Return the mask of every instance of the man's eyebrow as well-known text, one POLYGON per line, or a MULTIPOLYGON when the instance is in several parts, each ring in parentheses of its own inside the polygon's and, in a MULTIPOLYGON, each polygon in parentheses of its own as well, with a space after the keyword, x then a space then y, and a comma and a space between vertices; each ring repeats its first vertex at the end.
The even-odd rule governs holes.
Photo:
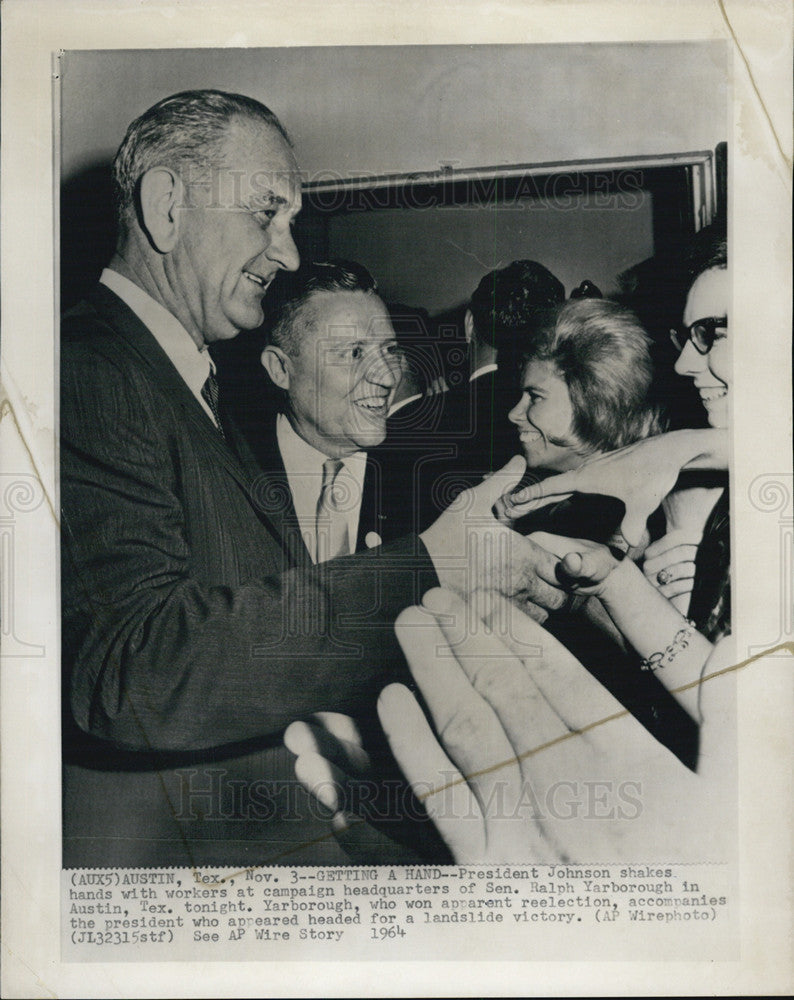
POLYGON ((264 209, 273 205, 285 206, 290 204, 288 199, 271 191, 264 191, 253 196, 250 203, 252 208, 264 209))

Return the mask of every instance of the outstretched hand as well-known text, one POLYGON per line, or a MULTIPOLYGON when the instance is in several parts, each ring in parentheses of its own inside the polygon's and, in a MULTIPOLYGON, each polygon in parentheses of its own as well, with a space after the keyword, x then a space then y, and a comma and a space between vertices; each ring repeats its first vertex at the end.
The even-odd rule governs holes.
POLYGON ((566 498, 574 493, 597 494, 614 497, 624 502, 626 510, 621 526, 622 534, 631 546, 640 545, 648 518, 674 488, 682 469, 686 467, 720 468, 723 464, 722 445, 724 436, 714 431, 680 431, 656 436, 635 443, 624 448, 589 459, 577 469, 550 477, 506 496, 502 505, 503 517, 514 520, 536 509, 566 498), (719 446, 703 460, 700 454, 704 440, 719 446))
MULTIPOLYGON (((724 791, 717 776, 704 783, 656 741, 554 638, 513 607, 499 609, 510 626, 500 634, 485 628, 472 629, 466 605, 456 595, 439 588, 426 594, 422 606, 406 609, 396 622, 397 635, 433 720, 434 732, 412 694, 402 685, 389 685, 382 694, 377 709, 393 753, 458 862, 566 862, 634 860, 646 857, 700 858, 704 837, 716 837, 724 791), (540 649, 540 655, 526 656, 528 648, 540 649)), ((722 725, 707 732, 706 759, 721 762, 729 737, 722 725)))
MULTIPOLYGON (((415 864, 425 858, 406 842, 417 839, 401 812, 416 818, 415 802, 407 786, 396 780, 399 776, 397 771, 390 780, 382 773, 383 760, 373 760, 365 749, 360 732, 351 717, 336 712, 317 712, 307 721, 294 721, 285 731, 284 744, 295 756, 295 775, 318 805, 318 814, 326 815, 337 843, 353 862, 365 864, 415 864)), ((434 838, 429 841, 431 850, 436 842, 434 838)), ((423 843, 429 842, 425 834, 423 843)))
POLYGON ((522 457, 514 457, 503 468, 473 488, 463 491, 421 536, 431 558, 441 584, 467 599, 478 595, 501 595, 513 601, 537 621, 545 621, 549 611, 561 608, 567 599, 555 576, 556 559, 536 544, 500 523, 494 515, 493 508, 498 499, 515 488, 525 472, 526 464, 522 457))

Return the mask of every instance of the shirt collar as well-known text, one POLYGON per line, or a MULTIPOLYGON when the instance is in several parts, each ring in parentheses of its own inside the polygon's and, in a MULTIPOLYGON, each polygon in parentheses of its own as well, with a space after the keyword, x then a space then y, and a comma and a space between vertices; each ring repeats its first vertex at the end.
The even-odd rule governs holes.
POLYGON ((193 394, 200 398, 201 390, 211 370, 216 369, 207 349, 200 349, 183 325, 168 310, 132 281, 111 268, 104 268, 99 280, 125 302, 151 332, 193 394))

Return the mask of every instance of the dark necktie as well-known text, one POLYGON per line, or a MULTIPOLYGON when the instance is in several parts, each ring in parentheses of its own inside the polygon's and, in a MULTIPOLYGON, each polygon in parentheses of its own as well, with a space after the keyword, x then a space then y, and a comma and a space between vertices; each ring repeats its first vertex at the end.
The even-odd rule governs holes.
POLYGON ((216 426, 221 435, 225 440, 225 435, 221 423, 219 411, 219 388, 218 381, 213 370, 211 369, 201 390, 202 396, 209 406, 214 418, 216 426))
POLYGON ((347 519, 347 514, 344 508, 344 495, 347 489, 336 481, 343 464, 340 459, 329 458, 324 462, 321 491, 317 507, 316 530, 316 562, 320 563, 350 553, 347 519))

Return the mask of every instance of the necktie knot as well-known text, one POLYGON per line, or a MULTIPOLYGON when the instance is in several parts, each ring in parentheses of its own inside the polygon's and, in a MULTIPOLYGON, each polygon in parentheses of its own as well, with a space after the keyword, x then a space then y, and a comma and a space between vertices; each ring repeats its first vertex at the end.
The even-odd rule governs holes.
POLYGON ((344 463, 340 459, 330 458, 323 463, 323 474, 321 490, 321 502, 331 510, 339 513, 344 508, 345 490, 342 484, 337 480, 344 463))
POLYGON ((350 550, 345 500, 348 496, 347 486, 337 479, 344 463, 339 458, 328 458, 323 464, 321 489, 317 507, 316 540, 316 562, 320 563, 338 556, 349 554, 350 550))

